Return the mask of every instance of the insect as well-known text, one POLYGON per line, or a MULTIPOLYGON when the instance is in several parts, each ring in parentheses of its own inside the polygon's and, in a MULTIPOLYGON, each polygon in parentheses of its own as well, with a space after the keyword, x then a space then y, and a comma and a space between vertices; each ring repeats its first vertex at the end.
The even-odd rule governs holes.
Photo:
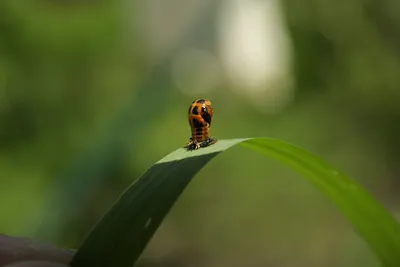
POLYGON ((214 144, 217 140, 214 138, 209 136, 210 129, 213 113, 213 109, 209 100, 205 99, 200 99, 193 101, 189 109, 188 120, 191 128, 192 136, 189 142, 186 147, 189 150, 194 150, 214 144))

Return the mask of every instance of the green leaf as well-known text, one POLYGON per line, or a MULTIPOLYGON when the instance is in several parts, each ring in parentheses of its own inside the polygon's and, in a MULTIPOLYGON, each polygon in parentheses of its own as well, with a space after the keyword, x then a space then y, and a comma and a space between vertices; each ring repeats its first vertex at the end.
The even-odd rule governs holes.
POLYGON ((385 267, 400 267, 400 227, 393 217, 364 190, 355 182, 320 159, 299 148, 278 140, 266 138, 247 138, 241 139, 221 140, 211 146, 194 151, 187 151, 182 148, 173 152, 155 164, 148 170, 125 191, 110 210, 97 224, 77 252, 71 264, 72 267, 84 267, 89 266, 106 267, 130 267, 135 263, 164 218, 182 192, 199 170, 218 154, 238 144, 275 159, 286 165, 301 174, 335 204, 352 224, 361 237, 366 241, 385 267))

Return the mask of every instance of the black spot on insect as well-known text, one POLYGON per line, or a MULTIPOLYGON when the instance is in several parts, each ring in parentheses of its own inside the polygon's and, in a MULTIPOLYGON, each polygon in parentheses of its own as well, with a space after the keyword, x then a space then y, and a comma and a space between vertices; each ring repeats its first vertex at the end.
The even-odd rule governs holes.
POLYGON ((203 130, 203 128, 201 127, 197 128, 196 129, 196 134, 202 134, 203 130))
POLYGON ((206 112, 201 115, 204 120, 209 124, 210 127, 211 123, 211 117, 209 113, 206 112))
POLYGON ((203 124, 199 121, 196 119, 192 119, 192 124, 194 128, 199 128, 203 127, 203 124))
POLYGON ((205 103, 205 99, 200 99, 195 102, 197 103, 205 103))
POLYGON ((192 114, 194 115, 198 115, 199 114, 198 109, 198 108, 196 105, 192 110, 192 114))

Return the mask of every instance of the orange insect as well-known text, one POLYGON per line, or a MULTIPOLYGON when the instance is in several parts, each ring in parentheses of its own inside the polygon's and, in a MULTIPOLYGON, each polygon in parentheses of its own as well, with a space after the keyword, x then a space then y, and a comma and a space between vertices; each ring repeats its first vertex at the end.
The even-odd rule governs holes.
POLYGON ((215 138, 209 136, 210 129, 213 113, 213 109, 209 100, 205 99, 199 99, 192 102, 191 106, 189 107, 189 111, 188 118, 191 129, 192 135, 189 142, 186 147, 189 150, 194 150, 214 144, 216 142, 215 138))

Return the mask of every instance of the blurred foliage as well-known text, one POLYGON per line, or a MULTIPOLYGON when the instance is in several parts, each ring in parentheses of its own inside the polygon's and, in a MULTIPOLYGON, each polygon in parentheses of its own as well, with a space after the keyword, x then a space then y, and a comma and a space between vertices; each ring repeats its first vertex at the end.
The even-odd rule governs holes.
MULTIPOLYGON (((215 112, 212 134, 221 138, 249 136, 271 136, 299 145, 321 156, 360 181, 394 213, 398 213, 400 130, 400 79, 397 75, 400 58, 398 49, 400 25, 398 0, 352 1, 343 6, 336 2, 320 1, 282 1, 282 9, 292 46, 294 60, 295 98, 288 106, 276 113, 261 112, 242 94, 230 89, 236 87, 221 73, 221 82, 215 89, 202 93, 180 91, 172 80, 170 67, 174 59, 181 51, 193 47, 218 55, 218 34, 215 28, 223 1, 177 0, 167 4, 162 1, 79 1, 21 0, 0 2, 0 153, 1 209, 0 232, 36 237, 69 247, 77 247, 93 225, 112 204, 124 188, 157 160, 172 150, 186 143, 190 133, 186 117, 187 108, 193 99, 205 96, 213 101, 215 112)), ((167 219, 145 253, 142 266, 167 266, 170 261, 176 266, 193 266, 193 260, 200 266, 278 265, 283 266, 378 266, 377 262, 344 220, 315 190, 275 164, 265 164, 262 158, 235 148, 208 166, 190 186, 167 219), (261 180, 257 174, 267 172, 271 179, 261 180)))

